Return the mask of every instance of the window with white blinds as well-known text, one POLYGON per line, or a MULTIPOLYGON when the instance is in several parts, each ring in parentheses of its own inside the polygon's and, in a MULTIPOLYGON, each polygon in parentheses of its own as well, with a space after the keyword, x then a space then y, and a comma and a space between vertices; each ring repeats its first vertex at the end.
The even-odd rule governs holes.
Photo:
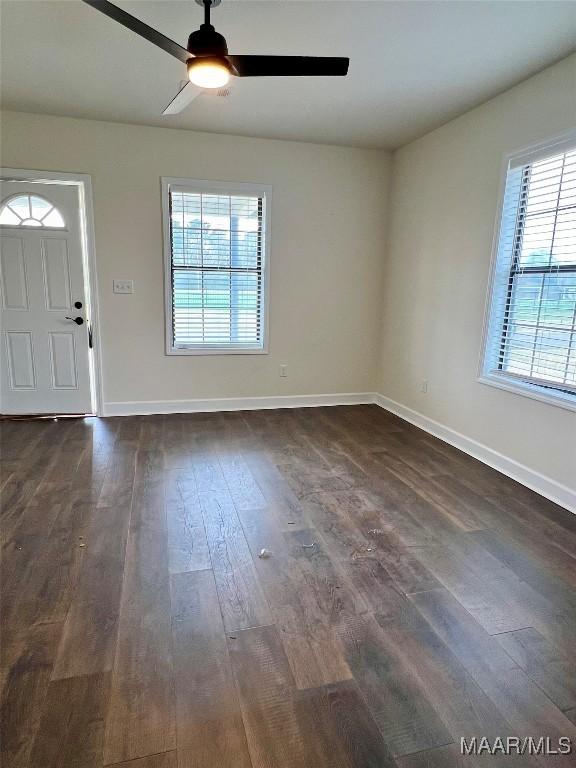
POLYGON ((576 144, 541 152, 532 159, 510 164, 506 180, 497 255, 495 261, 484 360, 484 375, 533 388, 540 393, 551 393, 576 403, 576 144))
POLYGON ((266 206, 268 190, 204 182, 174 183, 163 179, 165 188, 165 214, 169 215, 165 227, 167 238, 167 302, 169 306, 167 335, 168 351, 173 354, 200 353, 265 352, 266 284, 266 206))

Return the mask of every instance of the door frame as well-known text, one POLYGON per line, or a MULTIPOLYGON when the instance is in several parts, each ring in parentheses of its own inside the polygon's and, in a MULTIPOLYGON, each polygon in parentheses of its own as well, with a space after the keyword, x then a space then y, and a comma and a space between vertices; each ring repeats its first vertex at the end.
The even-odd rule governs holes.
POLYGON ((77 187, 80 209, 80 227, 85 296, 92 333, 92 354, 89 354, 89 366, 92 413, 100 417, 103 413, 102 363, 99 308, 98 300, 99 296, 96 263, 95 236, 92 185, 91 176, 87 174, 8 168, 1 167, 0 172, 0 180, 6 181, 10 180, 43 184, 57 184, 77 187))

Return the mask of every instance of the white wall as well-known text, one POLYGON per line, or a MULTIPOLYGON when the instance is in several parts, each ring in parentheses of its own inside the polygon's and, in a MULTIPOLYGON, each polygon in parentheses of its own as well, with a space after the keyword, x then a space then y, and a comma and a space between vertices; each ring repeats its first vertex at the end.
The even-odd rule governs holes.
POLYGON ((576 413, 477 383, 477 376, 494 226, 497 211, 503 154, 560 134, 576 124, 576 55, 571 57, 394 153, 385 278, 381 384, 380 393, 558 482, 574 488, 576 471, 576 413), (429 380, 427 395, 419 391, 423 378, 429 380))
POLYGON ((555 481, 573 488, 576 471, 576 418, 571 412, 476 382, 503 154, 559 134, 576 124, 576 56, 571 57, 398 151, 394 156, 392 194, 386 228, 389 155, 384 152, 234 137, 25 114, 4 113, 3 166, 87 173, 93 177, 103 348, 105 402, 120 402, 378 391, 397 402, 555 481), (263 356, 168 357, 164 356, 160 177, 164 175, 273 184, 270 355, 263 356), (134 296, 112 295, 112 278, 134 278, 134 296), (288 379, 278 377, 279 364, 289 365, 288 379), (428 394, 419 392, 422 379, 429 380, 428 394))
POLYGON ((2 166, 9 167, 84 173, 92 175, 103 355, 105 402, 180 400, 204 398, 370 392, 376 389, 378 372, 383 244, 389 155, 378 151, 236 137, 9 112, 3 114, 2 166), (272 184, 271 237, 270 355, 164 356, 163 266, 160 186, 161 175, 272 184), (134 279, 135 293, 131 296, 112 294, 112 278, 134 279), (279 364, 288 364, 288 378, 279 378, 279 364))

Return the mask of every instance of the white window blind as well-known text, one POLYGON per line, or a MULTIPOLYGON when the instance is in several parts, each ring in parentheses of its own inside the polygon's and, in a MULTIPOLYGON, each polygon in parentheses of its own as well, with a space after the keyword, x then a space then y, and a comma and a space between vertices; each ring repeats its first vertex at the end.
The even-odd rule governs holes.
POLYGON ((189 189, 179 186, 168 186, 169 222, 171 329, 173 350, 200 350, 223 351, 262 350, 264 345, 265 259, 266 194, 228 194, 224 191, 189 189))
POLYGON ((572 398, 576 393, 576 147, 510 169, 507 175, 497 255, 496 259, 484 362, 484 373, 560 391, 572 398))

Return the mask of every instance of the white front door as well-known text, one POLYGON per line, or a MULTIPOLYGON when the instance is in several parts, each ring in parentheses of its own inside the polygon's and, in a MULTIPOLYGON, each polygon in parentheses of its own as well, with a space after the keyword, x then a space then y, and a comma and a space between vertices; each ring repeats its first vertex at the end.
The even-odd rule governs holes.
POLYGON ((6 414, 43 413, 91 413, 92 407, 89 361, 89 341, 84 290, 84 271, 82 251, 81 214, 78 187, 71 185, 8 181, 1 181, 0 186, 0 275, 1 279, 0 412, 6 414))

